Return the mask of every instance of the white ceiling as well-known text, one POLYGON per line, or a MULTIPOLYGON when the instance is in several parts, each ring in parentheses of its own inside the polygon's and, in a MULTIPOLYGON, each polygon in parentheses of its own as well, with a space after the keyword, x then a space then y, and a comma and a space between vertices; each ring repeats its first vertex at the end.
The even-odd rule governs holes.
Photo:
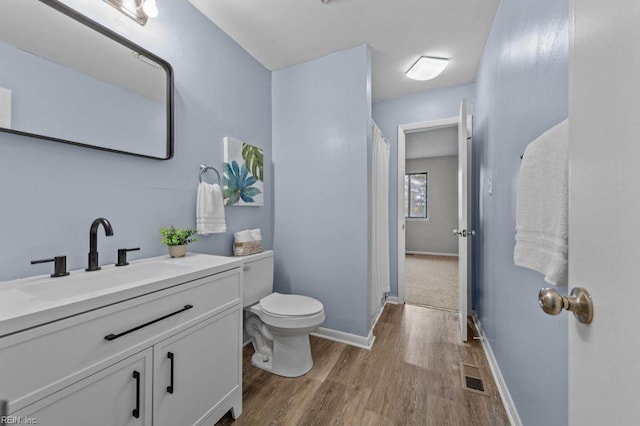
POLYGON ((406 148, 405 155, 405 159, 412 159, 436 157, 458 155, 458 131, 457 126, 450 126, 448 127, 442 127, 420 132, 410 133, 406 135, 405 144, 406 148))
POLYGON ((475 82, 477 68, 500 0, 330 0, 325 5, 318 0, 188 0, 267 68, 273 71, 365 43, 372 47, 372 89, 374 102, 433 89, 475 82), (404 74, 420 55, 451 58, 451 62, 442 75, 431 81, 419 82, 408 79, 404 74))

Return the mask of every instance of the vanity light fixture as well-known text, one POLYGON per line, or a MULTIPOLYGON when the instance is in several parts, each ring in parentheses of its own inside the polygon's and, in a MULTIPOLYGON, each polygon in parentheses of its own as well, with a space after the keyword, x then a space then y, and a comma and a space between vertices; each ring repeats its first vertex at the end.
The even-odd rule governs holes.
POLYGON ((145 25, 149 17, 150 18, 154 18, 158 16, 157 0, 104 0, 104 1, 141 25, 145 25))
POLYGON ((142 9, 143 11, 148 17, 153 18, 157 17, 159 12, 157 7, 157 3, 156 0, 144 0, 143 4, 142 5, 142 9))
POLYGON ((419 81, 425 81, 433 79, 440 75, 448 65, 449 59, 445 58, 436 57, 422 56, 416 61, 406 73, 407 77, 419 81))

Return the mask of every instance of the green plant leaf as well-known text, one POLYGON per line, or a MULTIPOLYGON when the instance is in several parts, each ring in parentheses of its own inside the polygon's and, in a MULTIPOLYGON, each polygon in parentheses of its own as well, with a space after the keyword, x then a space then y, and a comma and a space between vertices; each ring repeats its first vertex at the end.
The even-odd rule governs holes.
POLYGON ((161 228, 160 233, 162 237, 162 243, 169 246, 182 245, 197 241, 197 230, 193 228, 180 228, 176 229, 173 225, 168 228, 161 228))
POLYGON ((241 192, 234 192, 230 197, 225 200, 225 205, 227 206, 231 206, 235 205, 239 201, 241 194, 241 192))
POLYGON ((243 143, 242 153, 242 157, 246 164, 248 169, 254 177, 256 177, 259 181, 263 181, 264 176, 264 160, 263 149, 257 147, 249 144, 243 143))
POLYGON ((252 186, 244 189, 243 194, 250 196, 248 197, 253 197, 261 193, 261 190, 257 188, 252 186))

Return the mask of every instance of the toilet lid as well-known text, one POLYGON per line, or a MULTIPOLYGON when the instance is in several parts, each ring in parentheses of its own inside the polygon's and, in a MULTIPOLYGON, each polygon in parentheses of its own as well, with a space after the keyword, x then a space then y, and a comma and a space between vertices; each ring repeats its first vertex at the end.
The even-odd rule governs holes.
POLYGON ((323 310, 323 306, 321 302, 313 298, 307 296, 273 293, 261 299, 259 303, 262 310, 273 315, 290 316, 305 316, 317 314, 323 310))

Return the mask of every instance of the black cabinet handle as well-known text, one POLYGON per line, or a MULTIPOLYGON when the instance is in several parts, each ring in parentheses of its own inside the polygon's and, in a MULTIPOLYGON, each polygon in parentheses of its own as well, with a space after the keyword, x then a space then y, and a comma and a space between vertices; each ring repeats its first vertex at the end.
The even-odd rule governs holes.
POLYGON ((193 308, 193 305, 184 305, 184 308, 151 321, 128 330, 117 334, 112 333, 104 337, 104 340, 111 341, 128 334, 165 319, 183 312, 193 308))
POLYGON ((170 395, 174 393, 174 355, 172 352, 168 352, 167 356, 170 361, 170 384, 171 385, 167 386, 167 391, 170 395))
POLYGON ((137 370, 133 372, 133 377, 136 381, 136 407, 132 412, 133 417, 138 418, 140 417, 140 374, 137 370))

